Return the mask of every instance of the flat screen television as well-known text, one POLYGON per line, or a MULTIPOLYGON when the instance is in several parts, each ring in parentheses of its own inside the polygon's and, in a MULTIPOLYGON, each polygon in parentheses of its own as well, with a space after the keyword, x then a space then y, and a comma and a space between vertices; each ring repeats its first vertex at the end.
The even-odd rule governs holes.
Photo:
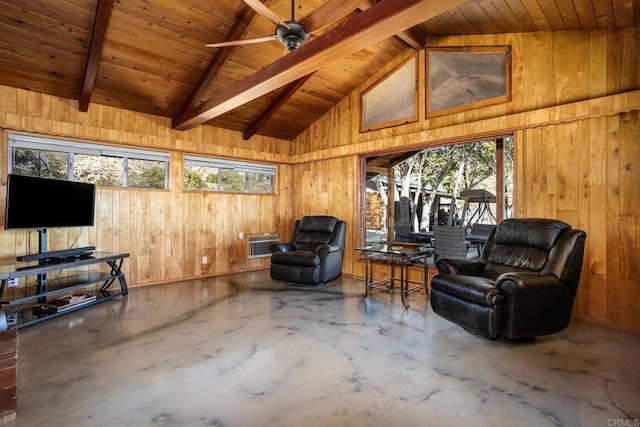
POLYGON ((33 177, 13 174, 9 174, 7 184, 5 222, 5 229, 44 228, 90 226, 94 225, 95 185, 86 183, 33 177))

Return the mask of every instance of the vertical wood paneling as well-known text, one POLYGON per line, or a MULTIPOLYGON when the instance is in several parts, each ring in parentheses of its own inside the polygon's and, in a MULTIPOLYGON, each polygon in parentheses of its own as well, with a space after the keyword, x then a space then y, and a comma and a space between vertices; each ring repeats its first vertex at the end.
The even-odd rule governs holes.
MULTIPOLYGON (((637 312, 640 285, 636 266, 640 264, 637 237, 640 233, 637 223, 639 199, 633 192, 639 181, 640 157, 637 140, 637 112, 626 114, 606 113, 618 107, 605 101, 600 105, 575 102, 593 99, 640 88, 640 61, 626 61, 639 55, 637 48, 640 28, 617 31, 602 30, 578 32, 541 33, 437 38, 428 41, 429 46, 462 46, 494 44, 510 44, 513 49, 513 100, 507 105, 480 109, 427 120, 422 118, 420 123, 363 133, 358 132, 358 91, 313 125, 295 143, 295 154, 324 150, 326 155, 340 155, 336 147, 336 135, 345 136, 350 129, 350 138, 339 142, 344 148, 357 146, 353 153, 399 148, 403 144, 415 146, 421 143, 473 137, 473 132, 490 132, 501 122, 485 120, 496 115, 513 115, 526 110, 528 116, 517 123, 525 129, 515 130, 516 192, 515 211, 519 217, 529 216, 559 218, 588 233, 583 273, 574 311, 576 316, 595 323, 640 331, 640 317, 637 312), (551 110, 546 107, 562 105, 562 110, 551 110), (469 123, 468 129, 460 130, 460 123, 469 123), (538 125, 526 128, 527 120, 538 125), (548 126, 538 124, 552 121, 548 126)), ((337 181, 348 181, 349 174, 342 172, 343 180, 333 180, 334 172, 305 164, 296 172, 301 184, 313 189, 314 195, 296 195, 297 215, 307 212, 308 197, 320 200, 328 192, 312 180, 327 180, 333 189, 329 194, 342 192, 344 186, 337 181)), ((364 266, 355 257, 353 261, 353 274, 364 275, 364 266)), ((535 9, 537 2, 523 2, 523 6, 535 9)), ((381 74, 361 86, 361 91, 379 78, 381 74)), ((354 199, 350 205, 355 211, 358 201, 354 199)))
POLYGON ((555 33, 552 39, 553 49, 546 49, 552 53, 553 67, 553 74, 555 77, 555 86, 556 92, 553 98, 556 102, 561 104, 573 101, 578 98, 578 58, 581 52, 577 48, 577 32, 570 32, 566 33, 555 33))
POLYGON ((597 118, 525 131, 525 136, 516 142, 526 146, 520 148, 527 157, 521 164, 526 169, 517 172, 516 181, 522 179, 522 188, 526 188, 533 195, 524 199, 524 207, 516 210, 526 216, 558 218, 587 231, 588 236, 584 272, 578 294, 575 311, 576 316, 598 323, 617 326, 639 331, 638 309, 640 278, 639 215, 634 211, 637 198, 632 192, 632 182, 637 186, 640 157, 637 141, 640 123, 636 113, 608 118, 597 118), (537 178, 541 173, 541 158, 547 167, 556 162, 557 187, 537 178), (552 199, 545 206, 535 198, 541 187, 548 187, 546 194, 552 199), (555 150, 549 148, 551 139, 555 140, 555 150))
POLYGON ((640 180, 640 167, 637 162, 640 157, 640 122, 637 111, 624 116, 621 124, 620 133, 620 158, 621 162, 620 167, 620 214, 626 216, 640 216, 640 195, 638 187, 640 180))
MULTIPOLYGON (((292 143, 258 136, 249 146, 239 133, 203 126, 184 132, 171 131, 168 119, 93 104, 88 113, 77 112, 77 102, 0 86, 0 127, 134 147, 163 149, 171 152, 170 189, 162 191, 125 189, 102 189, 98 190, 99 223, 80 238, 102 249, 128 251, 131 255, 124 268, 132 285, 258 268, 269 267, 269 259, 245 260, 245 240, 238 239, 238 233, 276 232, 282 240, 288 240, 293 220, 308 214, 331 214, 347 220, 347 243, 343 273, 364 276, 364 267, 353 250, 359 235, 359 154, 411 145, 472 138, 478 133, 505 132, 507 124, 516 123, 516 190, 515 211, 517 215, 561 218, 587 231, 588 239, 583 273, 574 315, 592 322, 640 331, 638 261, 638 199, 633 192, 639 166, 637 112, 621 116, 609 111, 620 106, 604 103, 565 104, 640 89, 638 61, 625 61, 637 57, 638 27, 628 30, 456 37, 430 40, 430 45, 469 45, 508 44, 513 46, 513 101, 505 104, 363 134, 359 133, 359 92, 381 76, 376 76, 346 98, 292 143), (182 192, 182 157, 184 153, 218 156, 279 163, 275 195, 267 196, 182 192), (201 265, 202 256, 209 257, 209 265, 201 265), (560 104, 563 109, 549 109, 560 104)), ((1 259, 36 250, 36 233, 0 231, 0 243, 16 249, 14 254, 0 254, 1 259)), ((68 245, 76 233, 70 230, 53 238, 57 245, 68 245)), ((536 10, 537 1, 522 0, 522 6, 536 10)), ((614 99, 639 104, 636 97, 614 99)))
POLYGON ((636 216, 626 216, 621 218, 620 222, 621 238, 620 251, 622 255, 621 260, 621 264, 623 268, 620 275, 620 282, 617 288, 618 293, 615 300, 617 305, 616 316, 617 323, 625 326, 637 324, 640 313, 640 282, 640 239, 640 217, 636 216))
MULTIPOLYGON (((620 242, 621 236, 620 199, 620 155, 619 120, 616 116, 607 119, 607 127, 606 132, 603 136, 607 147, 607 195, 605 209, 607 214, 606 251, 607 278, 606 287, 602 292, 602 302, 595 299, 590 306, 596 307, 605 303, 607 310, 607 318, 615 324, 621 325, 619 312, 620 308, 620 294, 619 290, 621 286, 620 276, 621 264, 621 249, 620 242)), ((595 320, 603 320, 596 316, 595 320)))
POLYGON ((603 204, 606 199, 606 188, 602 186, 592 186, 591 191, 591 196, 589 208, 590 226, 584 230, 588 232, 587 250, 588 268, 586 272, 588 276, 583 280, 581 285, 585 285, 586 289, 581 289, 580 296, 586 295, 586 303, 585 307, 579 306, 579 313, 599 322, 605 322, 609 314, 615 315, 615 313, 607 313, 609 281, 609 275, 607 274, 608 262, 607 239, 607 216, 606 209, 603 209, 603 204))
POLYGON ((306 215, 333 215, 347 222, 347 236, 343 272, 351 275, 353 252, 353 237, 357 232, 356 227, 359 222, 357 216, 357 203, 358 197, 355 193, 357 178, 356 158, 350 156, 301 164, 293 166, 293 176, 297 177, 293 184, 293 192, 296 196, 295 199, 293 216, 286 232, 290 233, 292 222, 306 215))
MULTIPOLYGON (((237 239, 238 233, 276 232, 281 221, 280 203, 288 203, 281 211, 291 219, 291 166, 283 165, 284 174, 276 176, 277 191, 283 196, 244 195, 184 192, 182 188, 183 152, 220 157, 226 157, 275 163, 284 162, 288 157, 289 142, 258 136, 254 138, 252 148, 243 141, 241 133, 207 127, 201 127, 188 133, 171 130, 169 119, 119 109, 108 106, 92 104, 87 113, 77 112, 77 102, 33 92, 0 86, 0 128, 64 138, 139 148, 170 151, 169 190, 155 190, 98 188, 96 199, 96 225, 82 230, 77 246, 95 245, 99 250, 129 252, 131 256, 124 265, 128 283, 132 286, 213 274, 268 267, 270 258, 246 260, 245 240, 237 239), (202 264, 202 256, 207 256, 210 263, 202 264)), ((11 264, 17 255, 36 252, 38 241, 36 231, 1 231, 0 240, 3 250, 0 261, 11 264)), ((49 250, 66 249, 76 237, 77 229, 49 229, 49 250)), ((1 158, 6 172, 6 130, 1 158)), ((4 215, 4 195, 1 210, 4 215)), ((1 186, 3 196, 6 187, 1 186)))
MULTIPOLYGON (((388 129, 359 133, 359 115, 354 113, 359 107, 359 94, 391 69, 391 65, 371 78, 300 135, 292 146, 292 154, 310 153, 339 145, 346 146, 359 142, 378 141, 393 136, 406 134, 410 135, 423 130, 444 128, 466 122, 550 107, 640 88, 640 53, 637 47, 640 42, 640 27, 621 30, 603 30, 498 34, 486 36, 458 36, 431 38, 427 39, 427 46, 461 46, 512 45, 512 101, 504 105, 481 108, 458 114, 453 114, 388 129)), ((537 4, 534 0, 531 5, 537 4)))
POLYGON ((577 210, 578 192, 578 168, 576 162, 578 158, 578 145, 576 132, 577 126, 559 126, 555 143, 556 147, 556 173, 557 187, 555 190, 555 195, 557 202, 557 209, 560 211, 566 211, 577 210))

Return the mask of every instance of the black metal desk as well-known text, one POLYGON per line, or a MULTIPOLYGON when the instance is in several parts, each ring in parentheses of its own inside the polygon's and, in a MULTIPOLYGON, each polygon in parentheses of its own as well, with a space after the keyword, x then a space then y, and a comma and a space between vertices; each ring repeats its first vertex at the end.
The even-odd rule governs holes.
POLYGON ((401 246, 381 245, 379 246, 369 246, 355 249, 364 254, 366 261, 365 284, 365 293, 361 295, 363 299, 367 297, 370 289, 381 290, 393 294, 400 294, 403 306, 408 309, 409 305, 406 301, 406 296, 423 289, 428 297, 428 290, 426 285, 428 275, 427 258, 430 253, 429 248, 417 246, 401 246), (372 261, 386 262, 391 264, 391 273, 390 277, 374 281, 372 277, 372 261), (408 269, 410 265, 422 265, 424 272, 424 278, 422 282, 408 279, 408 269), (396 269, 398 266, 400 270, 400 277, 396 277, 396 269), (400 287, 395 287, 397 283, 400 287))

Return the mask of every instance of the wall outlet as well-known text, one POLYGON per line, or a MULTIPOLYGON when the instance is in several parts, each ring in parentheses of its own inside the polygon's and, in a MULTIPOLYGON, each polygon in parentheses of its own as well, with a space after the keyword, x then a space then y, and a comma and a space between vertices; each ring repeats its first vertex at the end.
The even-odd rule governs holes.
POLYGON ((16 278, 11 278, 13 279, 8 279, 7 283, 8 287, 18 287, 18 279, 16 278))
POLYGON ((202 259, 202 264, 207 264, 208 262, 208 258, 207 256, 203 256, 202 259))
POLYGON ((6 314, 6 320, 8 325, 17 325, 18 317, 17 318, 18 313, 15 312, 13 313, 6 314))
POLYGON ((244 239, 244 234, 245 233, 241 232, 238 234, 238 238, 240 239, 244 239))

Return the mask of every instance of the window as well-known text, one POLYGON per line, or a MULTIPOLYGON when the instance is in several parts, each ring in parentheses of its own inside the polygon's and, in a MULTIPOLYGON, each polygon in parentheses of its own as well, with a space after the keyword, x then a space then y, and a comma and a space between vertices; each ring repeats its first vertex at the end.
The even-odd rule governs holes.
POLYGON ((402 64, 383 79, 364 91, 361 96, 361 132, 418 121, 417 109, 418 98, 417 81, 417 57, 413 57, 402 64))
POLYGON ((510 47, 506 46, 490 47, 432 48, 426 49, 427 73, 427 116, 432 117, 509 101, 511 89, 511 64, 510 47))
POLYGON ((273 194, 274 186, 275 166, 264 164, 227 160, 186 155, 185 159, 184 176, 184 189, 189 190, 268 194, 273 194))
POLYGON ((168 172, 169 154, 167 153, 92 144, 14 134, 9 134, 9 172, 17 174, 92 183, 102 186, 165 189, 168 185, 168 172))
POLYGON ((494 224, 505 218, 511 217, 513 208, 513 137, 508 137, 467 143, 443 146, 408 152, 396 152, 365 159, 366 163, 364 224, 365 244, 370 245, 387 241, 419 242, 416 233, 431 232, 435 225, 458 225, 470 229, 473 224, 494 224), (389 186, 389 179, 393 180, 393 186, 389 186))

